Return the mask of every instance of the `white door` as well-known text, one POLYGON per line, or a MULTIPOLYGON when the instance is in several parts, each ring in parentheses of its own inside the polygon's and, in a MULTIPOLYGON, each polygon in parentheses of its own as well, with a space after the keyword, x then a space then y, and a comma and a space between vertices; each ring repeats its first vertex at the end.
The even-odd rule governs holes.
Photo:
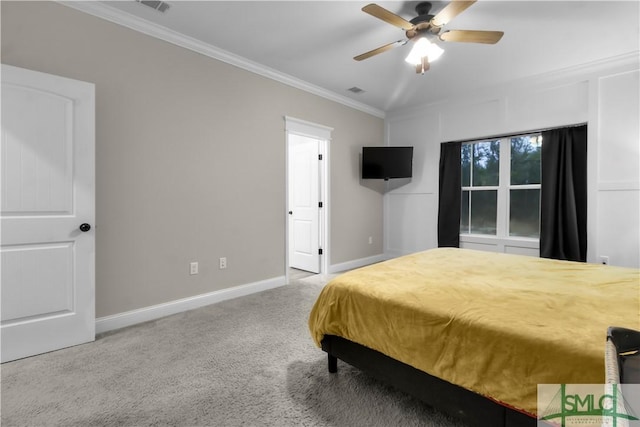
POLYGON ((1 322, 1 361, 4 362, 95 340, 95 281, 94 200, 95 90, 92 84, 9 66, 2 64, 1 111, 1 322))
POLYGON ((319 227, 320 223, 319 200, 320 195, 319 180, 319 140, 294 134, 288 134, 289 166, 289 263, 291 267, 315 273, 320 273, 320 247, 319 243, 320 231, 319 227))

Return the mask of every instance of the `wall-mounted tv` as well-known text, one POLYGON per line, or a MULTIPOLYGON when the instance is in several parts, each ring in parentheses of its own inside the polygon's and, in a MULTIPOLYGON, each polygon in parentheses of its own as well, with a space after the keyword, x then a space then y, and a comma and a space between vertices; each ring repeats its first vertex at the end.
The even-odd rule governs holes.
POLYGON ((375 147, 363 147, 362 156, 362 179, 382 179, 386 180, 396 178, 412 178, 412 167, 413 147, 389 146, 377 146, 375 147))

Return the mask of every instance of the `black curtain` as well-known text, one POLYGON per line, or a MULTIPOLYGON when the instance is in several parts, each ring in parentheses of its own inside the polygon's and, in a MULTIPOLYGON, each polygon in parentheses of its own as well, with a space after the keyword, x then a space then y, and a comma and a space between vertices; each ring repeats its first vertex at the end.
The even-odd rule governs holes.
POLYGON ((557 129, 542 132, 543 140, 541 156, 541 201, 540 232, 540 257, 586 262, 587 233, 587 125, 582 126, 557 129))
POLYGON ((439 198, 438 221, 438 247, 459 247, 460 221, 461 199, 461 143, 457 142, 441 143, 439 171, 439 198))

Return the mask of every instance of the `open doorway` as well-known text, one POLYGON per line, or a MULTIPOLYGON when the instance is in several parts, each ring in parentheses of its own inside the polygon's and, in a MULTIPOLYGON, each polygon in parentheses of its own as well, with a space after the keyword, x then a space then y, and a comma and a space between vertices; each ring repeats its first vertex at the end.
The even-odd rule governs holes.
POLYGON ((285 116, 286 128, 286 162, 287 166, 286 195, 286 209, 287 213, 285 247, 285 272, 286 280, 288 284, 292 276, 301 277, 312 274, 327 273, 329 255, 328 246, 329 215, 328 211, 329 199, 328 173, 329 167, 329 145, 331 128, 285 116))

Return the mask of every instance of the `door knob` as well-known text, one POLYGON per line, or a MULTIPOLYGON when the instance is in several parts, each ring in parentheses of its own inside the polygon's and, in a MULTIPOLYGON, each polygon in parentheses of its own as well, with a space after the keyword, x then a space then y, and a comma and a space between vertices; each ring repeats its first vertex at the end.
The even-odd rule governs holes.
POLYGON ((293 211, 289 211, 288 214, 291 215, 293 214, 293 211))
POLYGON ((86 223, 82 223, 79 228, 82 232, 86 232, 90 230, 91 228, 90 224, 86 223))

